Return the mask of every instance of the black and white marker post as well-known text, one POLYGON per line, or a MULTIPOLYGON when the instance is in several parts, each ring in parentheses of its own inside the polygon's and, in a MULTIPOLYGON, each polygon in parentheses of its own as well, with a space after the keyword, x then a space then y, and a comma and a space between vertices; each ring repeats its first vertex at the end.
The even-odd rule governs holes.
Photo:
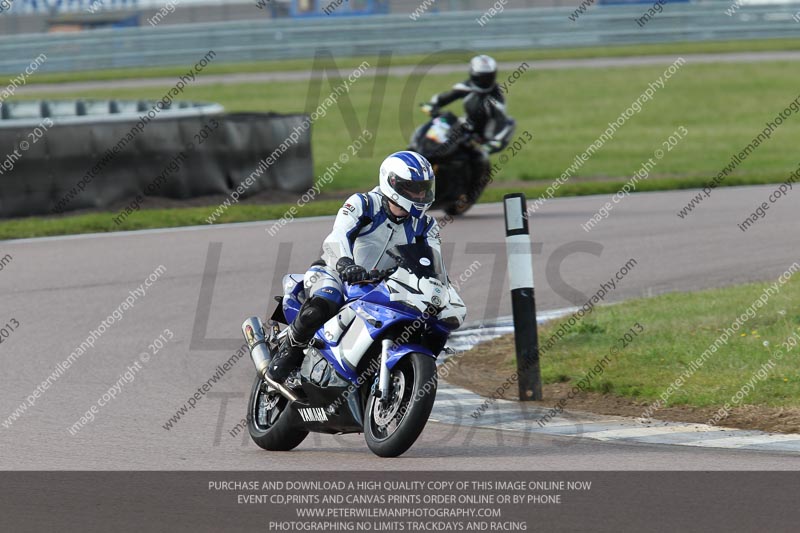
POLYGON ((508 267, 512 301, 519 395, 520 401, 543 400, 541 379, 535 301, 531 245, 525 195, 521 193, 504 195, 504 206, 508 267))

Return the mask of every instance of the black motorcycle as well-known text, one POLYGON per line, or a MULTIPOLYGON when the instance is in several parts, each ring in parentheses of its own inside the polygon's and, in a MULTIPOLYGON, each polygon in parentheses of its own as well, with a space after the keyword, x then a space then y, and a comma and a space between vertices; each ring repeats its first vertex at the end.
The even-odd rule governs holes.
POLYGON ((468 123, 450 112, 432 112, 430 120, 418 128, 412 136, 409 148, 427 158, 433 166, 437 178, 436 195, 432 208, 442 209, 450 216, 462 215, 475 204, 490 180, 488 157, 482 153, 482 147, 476 142, 468 123))

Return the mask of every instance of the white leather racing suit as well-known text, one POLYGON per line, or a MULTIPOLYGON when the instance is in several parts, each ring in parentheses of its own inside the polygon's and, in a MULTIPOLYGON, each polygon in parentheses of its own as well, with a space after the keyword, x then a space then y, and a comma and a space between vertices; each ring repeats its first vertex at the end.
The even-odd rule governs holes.
POLYGON ((352 258, 356 263, 368 270, 377 269, 381 270, 393 266, 393 260, 384 253, 395 245, 408 244, 416 241, 423 242, 440 252, 441 244, 437 221, 426 214, 423 218, 406 217, 401 223, 395 223, 390 220, 382 207, 382 195, 377 187, 368 193, 351 195, 337 215, 332 231, 324 241, 322 258, 330 268, 335 268, 338 260, 344 257, 352 258))
POLYGON ((441 244, 437 222, 434 218, 426 215, 419 219, 409 216, 399 223, 392 222, 382 207, 382 195, 377 187, 371 191, 352 195, 338 212, 331 232, 324 241, 322 258, 324 265, 318 263, 311 267, 305 275, 304 286, 308 297, 319 296, 335 302, 340 306, 344 303, 342 282, 336 270, 337 262, 343 257, 348 257, 367 270, 382 270, 394 266, 394 261, 386 255, 386 251, 396 245, 422 241, 441 253, 441 244))

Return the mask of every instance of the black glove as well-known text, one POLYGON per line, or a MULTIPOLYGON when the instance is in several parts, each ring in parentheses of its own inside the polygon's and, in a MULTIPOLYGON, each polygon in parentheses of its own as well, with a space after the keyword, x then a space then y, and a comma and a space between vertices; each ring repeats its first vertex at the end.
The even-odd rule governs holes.
POLYGON ((337 261, 336 269, 342 280, 348 283, 354 283, 362 281, 368 278, 367 271, 362 266, 356 265, 352 258, 344 257, 337 261))

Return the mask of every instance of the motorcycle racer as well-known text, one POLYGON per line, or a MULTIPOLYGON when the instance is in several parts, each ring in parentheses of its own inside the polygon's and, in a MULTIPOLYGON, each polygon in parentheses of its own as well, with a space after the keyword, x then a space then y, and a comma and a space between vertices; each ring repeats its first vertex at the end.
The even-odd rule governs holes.
MULTIPOLYGON (((304 276, 305 300, 267 371, 269 378, 281 383, 303 362, 304 350, 318 329, 338 312, 344 302, 344 283, 355 283, 370 278, 369 271, 386 269, 394 265, 385 252, 394 245, 421 242, 440 252, 441 246, 438 225, 434 218, 425 214, 433 202, 435 194, 435 176, 430 163, 424 157, 413 151, 402 151, 389 155, 381 165, 379 173, 379 186, 368 192, 352 195, 338 212, 331 233, 324 239, 322 258, 314 263, 304 276)), ((450 287, 451 299, 464 307, 454 288, 450 287)))
POLYGON ((432 115, 438 114, 440 109, 459 99, 463 99, 464 108, 468 125, 487 154, 503 151, 514 133, 515 121, 506 114, 505 96, 496 82, 497 65, 494 59, 486 55, 478 55, 470 61, 469 79, 454 85, 451 90, 433 96, 429 102, 423 106, 423 110, 432 115))

